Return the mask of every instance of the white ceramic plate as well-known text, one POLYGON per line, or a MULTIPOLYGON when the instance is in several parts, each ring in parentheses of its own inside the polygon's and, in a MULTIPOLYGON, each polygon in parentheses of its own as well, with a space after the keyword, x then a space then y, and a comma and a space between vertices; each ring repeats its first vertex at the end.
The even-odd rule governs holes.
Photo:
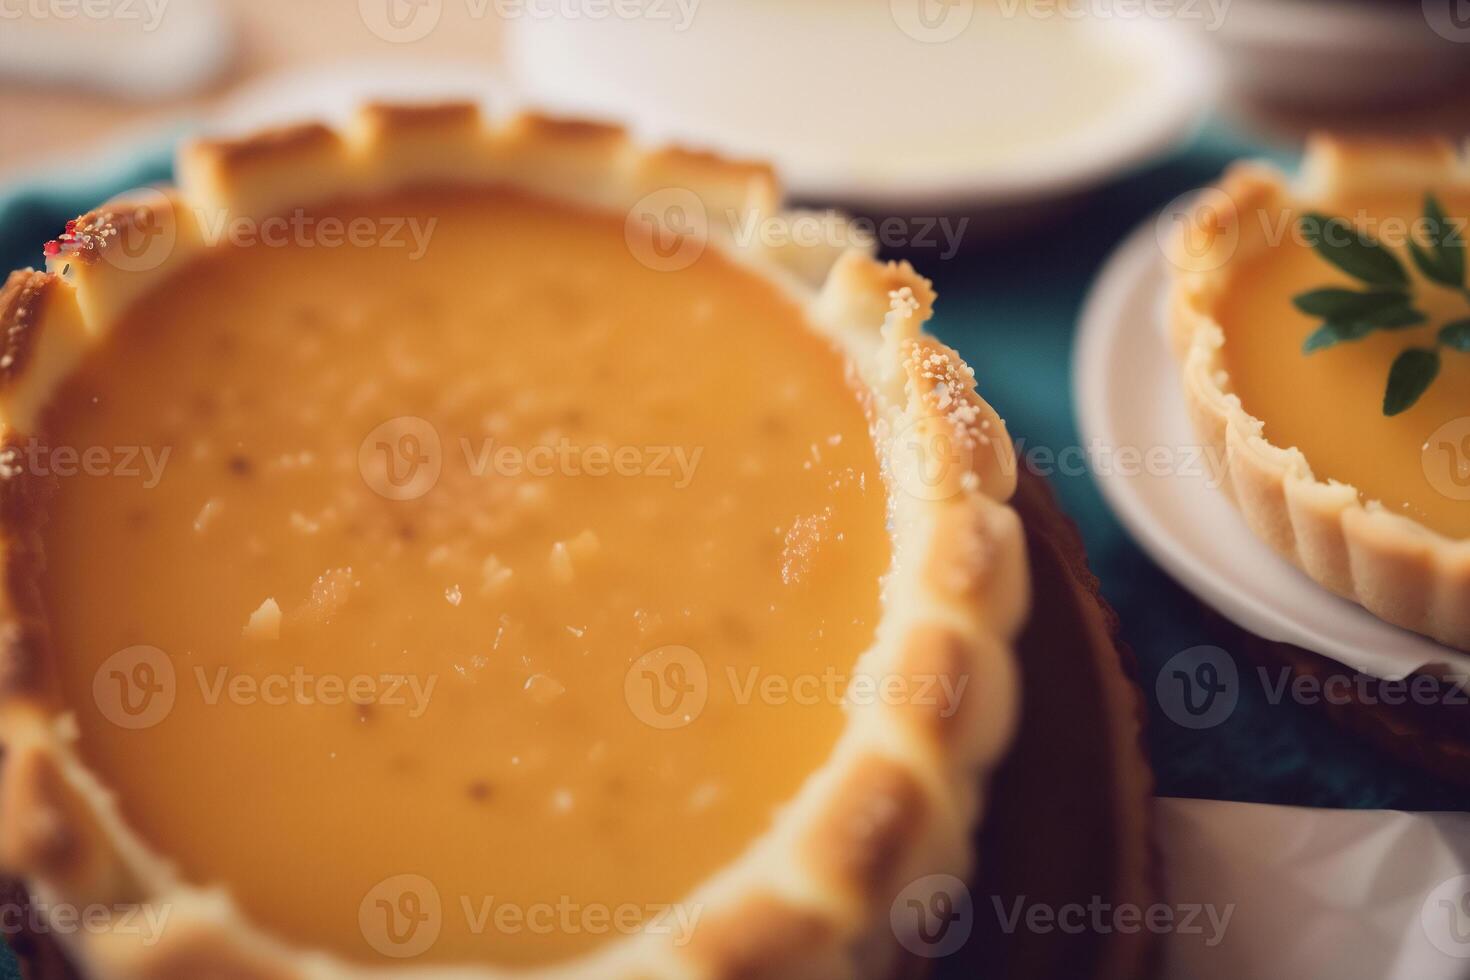
POLYGON ((1190 136, 1216 91, 1213 61, 1195 33, 1163 20, 1035 18, 1000 5, 899 0, 860 3, 760 2, 694 4, 684 23, 671 0, 665 19, 522 18, 507 22, 507 69, 525 98, 561 111, 608 117, 630 123, 648 140, 672 139, 772 161, 793 193, 800 197, 889 212, 1013 210, 1087 189, 1166 152, 1190 136))
POLYGON ((1162 321, 1166 268, 1155 222, 1135 231, 1108 261, 1085 302, 1074 354, 1074 392, 1080 432, 1094 462, 1094 475, 1107 502, 1141 547, 1181 584, 1242 628, 1270 640, 1290 643, 1380 678, 1397 679, 1427 664, 1442 664, 1457 672, 1470 671, 1470 656, 1389 624, 1317 585, 1254 536, 1218 485, 1187 416, 1175 361, 1167 346, 1162 321), (1157 465, 1137 465, 1117 454, 1118 446, 1156 452, 1157 465))

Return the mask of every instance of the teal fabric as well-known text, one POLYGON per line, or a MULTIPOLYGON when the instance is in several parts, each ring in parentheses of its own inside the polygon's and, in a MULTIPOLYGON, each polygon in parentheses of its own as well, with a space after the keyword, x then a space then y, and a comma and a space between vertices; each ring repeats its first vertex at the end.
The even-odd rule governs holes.
MULTIPOLYGON (((1152 692, 1155 675, 1172 655, 1198 645, 1231 643, 1198 603, 1145 557, 1117 524, 1088 475, 1057 475, 1052 481, 1066 509, 1081 527, 1095 571, 1123 621, 1125 637, 1138 656, 1150 715, 1149 741, 1161 795, 1335 807, 1470 810, 1470 791, 1453 788, 1410 770, 1334 726, 1312 707, 1271 703, 1242 660, 1240 702, 1227 721, 1211 730, 1191 731, 1173 723, 1159 711, 1152 692)), ((1174 197, 1209 181, 1237 156, 1268 156, 1290 165, 1293 152, 1252 142, 1218 121, 1204 128, 1188 147, 1165 162, 1103 188, 1053 222, 1007 239, 966 245, 956 257, 939 261, 936 250, 914 252, 911 259, 935 281, 941 297, 933 327, 977 368, 985 395, 1000 408, 1018 439, 1057 451, 1079 445, 1071 398, 1071 357, 1075 325, 1086 290, 1109 253, 1133 228, 1174 197)), ((0 193, 0 269, 40 263, 39 244, 58 233, 65 221, 125 187, 169 178, 171 146, 165 141, 104 169, 40 178, 0 193)), ((13 965, 0 960, 0 978, 15 977, 13 965)))

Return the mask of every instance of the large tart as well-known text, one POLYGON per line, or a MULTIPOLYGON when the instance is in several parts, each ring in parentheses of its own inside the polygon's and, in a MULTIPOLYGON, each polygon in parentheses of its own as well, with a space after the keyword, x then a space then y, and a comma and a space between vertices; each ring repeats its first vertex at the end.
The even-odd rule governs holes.
POLYGON ((14 272, 0 296, 4 562, 0 858, 29 881, 39 909, 86 908, 102 918, 62 937, 90 975, 168 977, 382 976, 384 968, 460 978, 542 971, 585 977, 889 976, 913 944, 910 907, 948 909, 991 771, 1006 749, 1017 705, 1011 647, 1029 592, 1007 433, 955 353, 922 332, 935 293, 907 264, 882 264, 825 219, 829 241, 794 235, 767 169, 675 149, 641 151, 616 128, 523 115, 489 124, 472 105, 367 106, 346 132, 315 125, 183 148, 176 187, 134 192, 76 220, 47 250, 47 270, 14 272))
POLYGON ((1245 162, 1232 168, 1218 186, 1203 193, 1171 250, 1175 277, 1169 314, 1189 407, 1200 434, 1228 465, 1226 485, 1252 530, 1323 586, 1366 607, 1380 618, 1459 648, 1470 649, 1470 293, 1465 266, 1466 216, 1470 216, 1470 168, 1448 143, 1353 143, 1319 136, 1311 142, 1300 175, 1293 181, 1266 165, 1245 162))

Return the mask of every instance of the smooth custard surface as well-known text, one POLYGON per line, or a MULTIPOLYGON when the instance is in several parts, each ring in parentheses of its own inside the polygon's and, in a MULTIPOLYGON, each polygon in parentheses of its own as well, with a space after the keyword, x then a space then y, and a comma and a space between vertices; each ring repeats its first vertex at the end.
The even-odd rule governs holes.
MULTIPOLYGON (((1423 197, 1407 195, 1379 200, 1351 199, 1326 203, 1321 212, 1352 220, 1383 238, 1411 275, 1415 307, 1429 316, 1424 325, 1400 330, 1384 330, 1307 355, 1302 344, 1323 322, 1294 308, 1291 297, 1322 286, 1364 290, 1364 285, 1328 263, 1279 215, 1248 215, 1247 220, 1270 221, 1280 241, 1237 263, 1217 312, 1226 336, 1223 352, 1232 390, 1249 413, 1264 421, 1266 438, 1276 445, 1301 449, 1318 479, 1339 481, 1355 487, 1365 501, 1377 501, 1452 538, 1470 537, 1470 501, 1453 483, 1470 473, 1470 354, 1441 348, 1441 374, 1414 407, 1394 417, 1383 415, 1383 397, 1392 363, 1406 347, 1434 348, 1436 332, 1443 324, 1470 316, 1468 297, 1426 281, 1414 267, 1403 242, 1389 232, 1406 228, 1419 215, 1423 197)), ((1440 195, 1447 215, 1470 215, 1470 198, 1440 195)))
POLYGON ((660 271, 636 260, 621 219, 508 192, 420 189, 300 214, 298 223, 371 218, 386 243, 324 247, 306 230, 287 244, 223 244, 140 302, 58 393, 43 428, 49 447, 136 449, 134 471, 59 476, 46 527, 43 590, 68 701, 80 719, 82 755, 118 797, 124 815, 193 882, 224 884, 257 923, 290 940, 374 962, 409 952, 419 961, 543 963, 585 951, 652 917, 738 855, 829 753, 843 724, 842 685, 873 638, 889 551, 885 500, 864 405, 839 356, 775 287, 710 250, 684 271, 660 271), (422 257, 406 230, 385 241, 402 218, 434 225, 422 257))

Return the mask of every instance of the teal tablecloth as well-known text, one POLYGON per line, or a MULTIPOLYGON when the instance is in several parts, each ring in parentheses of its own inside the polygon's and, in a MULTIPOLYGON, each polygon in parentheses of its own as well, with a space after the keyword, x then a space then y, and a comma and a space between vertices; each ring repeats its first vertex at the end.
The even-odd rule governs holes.
MULTIPOLYGON (((1089 475, 1056 475, 1052 480, 1064 505, 1081 527, 1095 569, 1124 624, 1125 637, 1139 657, 1151 715, 1149 740, 1161 795, 1337 807, 1470 810, 1470 791, 1456 789, 1408 769, 1336 727, 1313 708, 1287 702, 1271 703, 1251 672, 1243 669, 1239 704, 1225 723, 1200 732, 1182 728, 1163 716, 1153 698, 1153 680, 1166 659, 1193 646, 1220 642, 1218 633, 1196 602, 1135 547, 1109 512, 1089 475)), ((1235 157, 1269 155, 1290 163, 1292 153, 1249 142, 1225 125, 1213 124, 1173 158, 1100 190, 1055 222, 1002 241, 973 242, 946 261, 933 250, 915 252, 910 258, 935 281, 941 297, 933 329, 977 367, 984 392, 1028 445, 1060 450, 1079 445, 1071 398, 1071 353, 1075 325, 1087 288, 1110 251, 1130 230, 1175 196, 1211 180, 1235 157)), ((120 189, 170 176, 170 150, 166 142, 94 172, 39 178, 0 193, 0 269, 38 263, 40 242, 55 236, 65 221, 120 189)))

